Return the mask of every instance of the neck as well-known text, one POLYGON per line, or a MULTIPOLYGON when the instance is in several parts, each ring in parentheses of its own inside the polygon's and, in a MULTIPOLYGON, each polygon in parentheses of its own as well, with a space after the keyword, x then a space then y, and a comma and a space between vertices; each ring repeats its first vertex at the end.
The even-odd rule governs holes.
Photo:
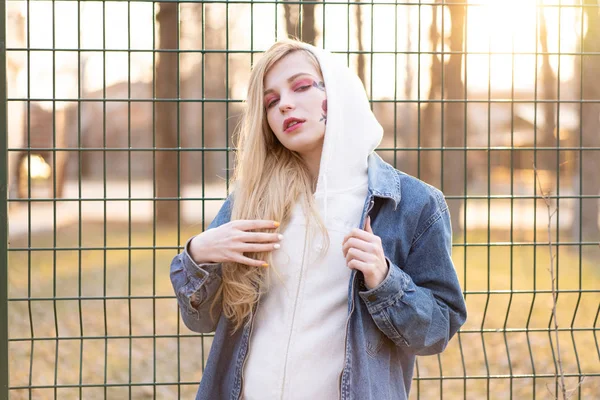
POLYGON ((316 190, 316 185, 318 180, 319 174, 321 157, 322 151, 322 146, 318 149, 310 153, 306 154, 301 154, 302 158, 306 164, 313 183, 313 189, 316 190))

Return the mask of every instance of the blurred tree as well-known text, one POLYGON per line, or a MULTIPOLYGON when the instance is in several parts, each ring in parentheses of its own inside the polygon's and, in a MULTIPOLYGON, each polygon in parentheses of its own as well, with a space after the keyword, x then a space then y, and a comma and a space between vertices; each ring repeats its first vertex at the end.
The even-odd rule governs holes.
MULTIPOLYGON (((428 102, 422 114, 422 120, 421 147, 430 148, 434 146, 456 148, 463 148, 465 144, 465 88, 463 82, 462 75, 465 28, 465 3, 461 0, 449 0, 444 3, 449 12, 451 25, 449 45, 451 53, 446 63, 444 63, 444 55, 433 54, 431 68, 431 85, 429 91, 428 102), (434 141, 442 123, 443 141, 434 141), (441 121, 442 109, 440 105, 433 101, 439 98, 452 101, 442 102, 443 110, 443 121, 441 121), (442 67, 444 76, 442 86, 442 67)), ((438 151, 422 151, 421 156, 421 165, 420 176, 423 180, 444 190, 445 195, 456 196, 464 195, 465 177, 465 169, 464 150, 443 151, 443 164, 438 161, 438 151)), ((438 14, 441 12, 444 19, 443 10, 437 0, 432 9, 432 19, 429 33, 431 46, 434 52, 440 50, 444 51, 444 43, 440 43, 443 33, 438 28, 438 14)), ((460 211, 463 201, 459 199, 448 200, 454 234, 459 235, 462 231, 460 223, 460 211)))
MULTIPOLYGON (((584 150, 579 153, 581 158, 582 167, 575 179, 576 185, 582 195, 597 196, 600 191, 600 180, 597 175, 600 170, 600 150, 585 150, 590 147, 600 147, 600 105, 597 101, 600 97, 600 81, 596 73, 600 68, 600 16, 600 10, 598 0, 583 0, 584 15, 587 19, 587 30, 582 42, 582 51, 589 54, 582 56, 581 96, 584 101, 581 105, 582 109, 581 130, 582 136, 580 145, 584 150), (582 187, 578 187, 580 180, 582 187)), ((572 229, 575 237, 579 237, 580 220, 581 221, 582 241, 600 241, 600 231, 598 227, 599 216, 598 198, 582 199, 581 208, 576 203, 572 229)))
MULTIPOLYGON (((539 26, 538 35, 538 40, 540 44, 542 55, 541 75, 542 87, 542 91, 541 98, 546 101, 542 104, 543 114, 543 122, 541 131, 539 132, 537 145, 544 147, 557 147, 559 144, 555 136, 557 105, 556 107, 557 95, 557 79, 551 66, 548 43, 548 32, 545 13, 543 6, 538 12, 538 21, 539 26)), ((536 167, 549 170, 553 170, 558 174, 556 159, 556 153, 553 151, 543 151, 538 153, 537 158, 536 167)))
POLYGON ((357 41, 359 54, 358 55, 358 65, 357 69, 358 75, 366 89, 367 86, 366 71, 366 57, 364 53, 363 54, 364 48, 362 29, 363 25, 362 14, 362 8, 360 0, 356 0, 357 4, 356 8, 355 17, 357 29, 357 41))
MULTIPOLYGON (((411 59, 412 45, 412 40, 413 26, 411 17, 412 11, 412 5, 405 6, 407 19, 405 35, 406 35, 405 49, 406 53, 405 58, 406 65, 405 70, 404 95, 405 100, 411 100, 413 89, 414 74, 413 63, 411 59)), ((403 126, 406 132, 412 132, 412 114, 411 110, 414 103, 406 103, 406 107, 409 111, 402 114, 404 115, 403 122, 403 126)), ((421 24, 417 24, 418 27, 421 24)))
MULTIPOLYGON (((26 143, 26 132, 24 128, 26 119, 24 102, 17 102, 13 101, 6 104, 8 116, 8 128, 7 144, 9 148, 23 148, 26 143)), ((19 3, 6 2, 6 23, 7 47, 21 48, 25 47, 26 21, 21 11, 19 3)), ((27 59, 19 52, 12 51, 6 53, 6 73, 7 95, 14 98, 24 96, 23 92, 19 94, 18 76, 25 67, 27 59)), ((27 190, 23 187, 29 182, 21 182, 20 177, 21 162, 26 155, 25 151, 21 152, 11 151, 8 155, 8 198, 22 197, 21 194, 27 190)), ((14 207, 20 203, 10 202, 8 207, 14 207)))
MULTIPOLYGON (((451 21, 450 40, 450 48, 451 54, 445 67, 444 86, 446 94, 446 99, 452 101, 444 104, 444 146, 452 148, 464 148, 466 144, 465 139, 466 120, 465 115, 465 99, 466 95, 462 77, 464 54, 465 25, 466 9, 464 0, 447 0, 445 4, 449 11, 451 21)), ((443 190, 446 195, 455 196, 462 196, 465 192, 465 150, 454 150, 444 152, 443 157, 443 190)), ((447 201, 450 209, 453 230, 456 235, 461 233, 459 212, 464 202, 458 199, 447 201)))
MULTIPOLYGON (((164 151, 168 148, 173 149, 177 148, 177 103, 178 73, 177 75, 178 53, 163 50, 178 50, 179 18, 179 5, 175 3, 159 3, 159 11, 156 17, 159 29, 159 51, 156 64, 156 95, 157 99, 155 103, 156 127, 156 147, 161 150, 156 153, 156 196, 159 199, 168 197, 177 198, 178 184, 176 177, 177 171, 177 150, 164 151)), ((178 208, 177 201, 156 201, 156 219, 158 223, 165 223, 169 224, 176 223, 178 219, 178 208)))
MULTIPOLYGON (((432 5, 432 18, 429 33, 430 46, 433 52, 431 57, 430 80, 430 86, 427 100, 421 116, 421 132, 419 132, 420 141, 419 146, 422 148, 429 148, 434 147, 434 139, 440 127, 440 108, 439 103, 433 101, 441 96, 441 82, 442 68, 441 55, 436 54, 441 38, 437 22, 438 18, 439 0, 436 0, 436 4, 432 5)), ((429 151, 420 151, 419 178, 435 186, 436 185, 437 167, 436 169, 438 159, 435 156, 437 152, 429 151)))
POLYGON ((284 8, 286 24, 286 28, 288 35, 298 38, 303 41, 314 45, 316 38, 315 15, 315 4, 306 4, 300 3, 295 7, 287 2, 284 3, 284 8))
MULTIPOLYGON (((227 176, 226 151, 215 151, 211 149, 229 147, 227 128, 235 127, 235 118, 226 112, 237 105, 222 101, 231 98, 230 94, 232 77, 238 68, 246 68, 246 63, 242 66, 239 58, 231 57, 227 54, 226 41, 227 14, 222 4, 195 3, 188 5, 190 10, 181 24, 180 31, 181 39, 186 41, 186 48, 212 50, 201 54, 182 54, 182 59, 190 71, 181 90, 181 96, 190 99, 205 99, 200 102, 186 102, 181 105, 182 129, 186 130, 184 146, 188 147, 212 150, 197 152, 185 152, 181 157, 185 167, 185 175, 182 179, 187 183, 216 183, 227 176), (230 86, 226 86, 228 75, 230 86)), ((235 14, 230 14, 229 30, 235 25, 235 14)))

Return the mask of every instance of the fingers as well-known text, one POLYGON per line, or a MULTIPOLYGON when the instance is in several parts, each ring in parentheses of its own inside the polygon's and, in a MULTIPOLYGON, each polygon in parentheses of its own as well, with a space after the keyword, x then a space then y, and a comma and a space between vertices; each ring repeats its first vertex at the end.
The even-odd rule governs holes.
POLYGON ((234 261, 247 265, 251 266, 260 267, 268 267, 268 264, 263 261, 250 258, 244 255, 246 253, 264 253, 273 251, 278 249, 282 246, 278 243, 262 243, 258 244, 252 243, 245 243, 237 249, 239 255, 234 261))
POLYGON ((270 220, 235 220, 237 221, 232 221, 232 225, 241 230, 246 231, 250 230, 269 229, 275 229, 279 227, 279 222, 270 220))
POLYGON ((248 243, 261 243, 278 242, 283 239, 283 235, 276 233, 249 232, 244 233, 244 240, 248 243))
POLYGON ((349 249, 355 248, 364 252, 369 253, 373 253, 377 251, 377 247, 374 243, 363 240, 357 238, 351 237, 345 241, 342 247, 343 253, 345 257, 349 249))
POLYGON ((367 232, 373 234, 373 231, 371 225, 371 221, 370 216, 367 216, 364 229, 367 232))
POLYGON ((344 244, 348 239, 352 238, 356 238, 360 239, 364 241, 372 242, 377 240, 379 237, 375 235, 364 230, 359 229, 357 228, 353 228, 344 239, 344 244))
POLYGON ((373 269, 373 265, 360 260, 354 259, 353 259, 347 264, 349 268, 360 271, 365 275, 368 275, 372 273, 373 269))
POLYGON ((374 258, 371 254, 356 248, 352 248, 347 251, 346 256, 345 255, 347 265, 349 265, 352 260, 355 260, 363 262, 368 263, 372 262, 374 258))
POLYGON ((265 262, 260 260, 256 260, 245 256, 243 255, 238 256, 240 257, 236 257, 235 262, 253 267, 268 267, 268 264, 265 262))
POLYGON ((268 252, 276 250, 280 248, 280 244, 278 243, 255 244, 253 243, 247 243, 243 245, 241 245, 239 250, 245 253, 255 252, 256 253, 264 252, 268 252))

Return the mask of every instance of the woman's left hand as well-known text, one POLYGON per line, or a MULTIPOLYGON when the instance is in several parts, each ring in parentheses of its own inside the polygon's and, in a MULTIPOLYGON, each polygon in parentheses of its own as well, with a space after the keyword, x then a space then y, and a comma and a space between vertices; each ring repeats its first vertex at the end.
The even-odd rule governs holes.
POLYGON ((364 277, 367 289, 371 289, 376 287, 387 277, 388 265, 384 254, 380 237, 374 235, 370 223, 370 218, 368 215, 364 230, 354 228, 344 239, 342 245, 343 252, 348 267, 362 272, 364 277))

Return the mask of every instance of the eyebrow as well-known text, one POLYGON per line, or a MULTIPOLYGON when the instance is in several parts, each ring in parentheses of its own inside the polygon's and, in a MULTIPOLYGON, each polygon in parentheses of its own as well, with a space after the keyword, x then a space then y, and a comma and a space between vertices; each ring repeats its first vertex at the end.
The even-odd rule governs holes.
MULTIPOLYGON (((295 74, 288 78, 286 82, 290 83, 299 76, 306 75, 310 76, 314 78, 314 77, 312 74, 304 72, 300 72, 300 73, 295 74)), ((269 89, 264 91, 263 96, 265 96, 268 94, 273 92, 275 90, 271 89, 269 89)))

